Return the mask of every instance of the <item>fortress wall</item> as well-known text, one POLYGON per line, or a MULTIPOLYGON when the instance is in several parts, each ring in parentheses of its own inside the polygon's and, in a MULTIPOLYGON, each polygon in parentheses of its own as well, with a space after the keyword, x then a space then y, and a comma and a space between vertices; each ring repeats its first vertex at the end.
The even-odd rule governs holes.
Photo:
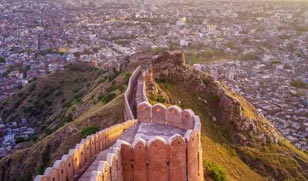
MULTIPOLYGON (((89 136, 88 135, 86 139, 82 139, 80 143, 76 144, 75 148, 69 150, 68 154, 63 155, 60 160, 55 161, 53 166, 45 169, 44 175, 40 175, 36 176, 35 181, 45 181, 43 180, 61 181, 71 179, 77 174, 78 174, 81 168, 85 166, 86 162, 90 161, 93 156, 102 151, 113 145, 126 128, 127 129, 132 126, 138 121, 134 120, 130 120, 123 123, 118 124, 107 128, 89 136)), ((115 157, 114 164, 111 164, 111 168, 113 168, 113 176, 118 180, 124 180, 120 178, 123 177, 122 170, 121 156, 119 148, 114 148, 113 153, 115 157)), ((107 174, 102 170, 95 175, 101 175, 105 176, 107 174)))
POLYGON ((180 127, 181 123, 181 115, 182 109, 177 106, 174 105, 167 108, 166 116, 166 120, 168 125, 171 125, 175 127, 180 127))
POLYGON ((43 175, 39 175, 33 180, 36 181, 49 181, 49 178, 43 175))
POLYGON ((84 147, 84 151, 85 157, 84 162, 86 162, 90 160, 92 156, 91 156, 90 141, 89 139, 82 139, 81 142, 82 145, 83 143, 84 147))
POLYGON ((121 151, 122 166, 123 178, 126 178, 128 180, 133 180, 134 178, 134 171, 133 173, 134 168, 134 164, 130 161, 134 159, 134 150, 129 143, 125 142, 123 142, 122 144, 121 142, 121 147, 120 151, 121 151))
MULTIPOLYGON (((134 151, 134 156, 131 162, 133 163, 131 163, 133 166, 133 172, 134 180, 137 181, 141 181, 146 178, 146 179, 148 178, 148 174, 147 167, 148 166, 147 161, 147 153, 148 149, 145 141, 141 138, 140 138, 134 142, 132 146, 132 148, 134 151)), ((123 158, 126 155, 122 155, 123 158)), ((127 180, 126 178, 123 179, 127 180)))
POLYGON ((79 168, 81 168, 85 163, 85 158, 86 160, 85 156, 86 157, 84 146, 84 144, 80 143, 81 144, 77 144, 75 148, 78 150, 77 154, 79 154, 80 161, 79 168))
POLYGON ((72 157, 73 159, 73 166, 74 174, 78 172, 79 169, 81 168, 80 157, 79 151, 75 148, 76 149, 70 149, 68 155, 72 157))
POLYGON ((74 168, 73 157, 69 155, 63 155, 61 159, 64 162, 66 171, 67 178, 72 178, 74 175, 74 168))
POLYGON ((147 71, 143 72, 142 77, 143 75, 143 91, 142 89, 143 93, 143 98, 145 102, 149 102, 147 97, 146 94, 146 79, 148 79, 150 74, 149 73, 148 69, 147 71))
POLYGON ((57 168, 49 167, 45 169, 44 175, 47 177, 48 177, 48 179, 53 181, 55 180, 59 180, 59 175, 58 170, 57 168))
POLYGON ((66 171, 67 171, 66 164, 63 160, 56 160, 54 163, 53 168, 56 168, 58 170, 58 174, 59 180, 67 180, 68 177, 66 171))
POLYGON ((137 110, 137 115, 138 121, 143 122, 152 122, 152 105, 147 102, 143 102, 139 104, 138 103, 137 110))
POLYGON ((135 111, 132 109, 135 105, 135 98, 134 100, 135 95, 133 95, 135 91, 137 85, 138 79, 142 73, 141 68, 140 66, 135 69, 135 70, 132 74, 129 80, 127 89, 124 96, 125 98, 125 102, 124 115, 126 120, 130 120, 135 119, 135 117, 133 113, 135 111))
POLYGON ((169 164, 168 159, 169 154, 168 151, 168 145, 167 145, 165 140, 161 137, 153 137, 148 143, 148 180, 151 181, 161 180, 162 181, 167 181, 168 179, 168 175, 169 167, 168 169, 169 164))
POLYGON ((166 107, 162 104, 159 103, 152 106, 152 121, 153 123, 166 124, 166 107))
POLYGON ((200 174, 198 169, 199 165, 198 161, 198 151, 199 147, 198 146, 198 142, 197 133, 194 131, 189 130, 189 131, 186 132, 185 137, 185 138, 187 142, 187 166, 188 176, 188 180, 198 180, 199 174, 200 174))
POLYGON ((186 149, 187 145, 184 138, 182 136, 178 135, 173 135, 175 136, 170 137, 168 141, 169 149, 169 160, 170 162, 169 167, 170 173, 169 171, 171 181, 186 181, 186 164, 187 166, 186 159, 186 149))
POLYGON ((146 96, 146 87, 145 82, 144 78, 145 80, 145 75, 146 73, 144 72, 139 76, 137 85, 136 90, 136 95, 135 99, 136 105, 137 105, 142 102, 148 102, 148 100, 146 96))
POLYGON ((149 122, 162 124, 174 126, 180 128, 187 130, 192 129, 192 130, 197 129, 199 130, 198 133, 200 136, 200 127, 201 127, 199 115, 197 117, 191 109, 187 109, 183 110, 177 106, 173 105, 167 108, 162 104, 158 103, 159 104, 152 105, 147 102, 143 102, 139 103, 137 107, 137 117, 139 122, 149 122))
MULTIPOLYGON (((110 167, 108 171, 107 171, 110 176, 110 181, 120 181, 124 180, 131 181, 187 181, 185 180, 199 181, 203 179, 202 167, 200 168, 199 152, 200 144, 198 141, 197 132, 193 130, 188 130, 184 137, 178 134, 174 135, 167 140, 159 136, 151 138, 148 142, 141 138, 136 139, 133 144, 132 144, 119 140, 117 142, 107 155, 107 160, 101 160, 101 162, 107 162, 110 167)), ((92 173, 93 177, 93 180, 98 180, 103 178, 100 168, 99 168, 92 173)))
MULTIPOLYGON (((77 144, 75 149, 71 149, 68 155, 63 155, 62 159, 55 162, 54 166, 46 169, 44 176, 37 176, 36 181, 50 179, 61 180, 65 177, 69 179, 80 170, 82 166, 80 160, 82 150, 86 155, 86 143, 90 142, 89 146, 91 154, 91 140, 98 141, 101 139, 95 139, 94 136, 101 135, 102 140, 106 140, 104 147, 98 146, 104 150, 109 147, 106 159, 100 161, 96 169, 91 175, 91 180, 103 180, 118 181, 129 180, 140 181, 149 180, 176 181, 187 180, 198 181, 203 179, 202 156, 202 151, 200 139, 200 121, 198 116, 194 116, 195 124, 193 130, 186 131, 185 136, 175 134, 167 140, 158 136, 151 139, 147 142, 141 138, 136 139, 133 144, 118 140, 115 144, 114 142, 122 133, 124 129, 136 123, 135 120, 112 126, 103 130, 84 139, 81 143, 77 144), (69 163, 72 167, 67 167, 69 163)), ((178 122, 180 112, 179 108, 173 107, 168 110, 175 111, 175 118, 178 122)), ((94 150, 98 149, 95 146, 94 150)))

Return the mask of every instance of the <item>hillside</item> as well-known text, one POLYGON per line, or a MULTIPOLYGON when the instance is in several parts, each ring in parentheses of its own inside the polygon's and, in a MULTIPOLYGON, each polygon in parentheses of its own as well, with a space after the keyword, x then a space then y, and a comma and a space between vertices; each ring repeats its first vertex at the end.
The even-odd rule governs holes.
POLYGON ((0 103, 0 116, 7 122, 17 121, 17 124, 21 118, 24 117, 29 121, 30 126, 34 127, 40 130, 52 130, 61 127, 64 123, 72 121, 74 115, 72 113, 74 110, 76 104, 82 103, 82 97, 90 90, 98 84, 97 79, 105 73, 103 71, 89 65, 80 63, 67 66, 64 71, 51 74, 34 80, 24 88, 17 92, 12 96, 0 103))
POLYGON ((166 54, 155 61, 157 65, 154 66, 153 75, 156 81, 148 83, 147 87, 148 93, 152 103, 156 102, 160 102, 164 104, 177 104, 184 108, 190 108, 201 117, 202 125, 202 140, 204 163, 204 167, 209 163, 214 162, 226 170, 227 176, 227 180, 264 180, 308 180, 308 155, 298 150, 281 136, 268 120, 258 113, 255 108, 241 96, 231 90, 221 83, 213 80, 208 74, 195 70, 188 66, 177 66, 171 61, 178 59, 170 54, 166 54))
POLYGON ((27 115, 29 120, 35 120, 30 122, 32 126, 38 129, 37 134, 38 138, 30 140, 29 143, 13 153, 8 155, 0 160, 0 180, 29 180, 33 179, 35 175, 43 173, 46 167, 50 166, 53 162, 59 158, 83 138, 88 134, 120 122, 124 121, 122 110, 124 105, 123 98, 123 91, 125 90, 129 72, 117 73, 105 73, 100 69, 92 67, 87 64, 75 64, 69 66, 63 71, 52 74, 38 79, 5 101, 5 110, 1 111, 2 115, 8 114, 8 112, 14 110, 12 105, 15 105, 18 100, 22 100, 16 107, 17 112, 21 115, 27 115), (40 109, 37 114, 33 115, 32 111, 27 114, 22 107, 31 105, 36 109, 40 109), (45 106, 43 109, 36 105, 45 106), (56 95, 56 93, 60 91, 63 93, 56 95), (67 115, 69 115, 70 120, 67 120, 67 115), (41 93, 46 96, 40 97, 41 93), (43 104, 48 101, 51 103, 43 104), (31 89, 34 84, 35 88, 31 89), (24 96, 17 96, 20 94, 24 96), (39 102, 36 104, 32 103, 39 102))

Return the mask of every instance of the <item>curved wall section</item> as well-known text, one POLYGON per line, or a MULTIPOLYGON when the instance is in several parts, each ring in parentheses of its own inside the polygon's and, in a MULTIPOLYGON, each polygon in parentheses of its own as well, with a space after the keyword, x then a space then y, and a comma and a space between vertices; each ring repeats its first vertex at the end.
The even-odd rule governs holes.
POLYGON ((194 112, 190 109, 186 109, 182 111, 182 109, 175 105, 166 108, 165 106, 159 103, 154 105, 149 104, 149 103, 145 101, 140 103, 139 103, 137 107, 137 114, 138 122, 151 123, 155 123, 173 126, 176 127, 187 130, 192 129, 198 129, 200 132, 200 125, 201 127, 199 116, 196 116, 194 112))
POLYGON ((110 166, 104 171, 103 175, 102 167, 98 166, 96 170, 92 171, 92 175, 91 180, 106 180, 108 174, 108 181, 157 181, 155 180, 164 181, 184 181, 188 180, 193 181, 199 181, 203 180, 203 168, 199 166, 202 165, 202 159, 200 159, 200 144, 198 140, 198 133, 193 130, 188 130, 184 136, 177 134, 173 135, 167 141, 163 137, 157 136, 152 138, 147 142, 141 138, 136 139, 134 143, 132 144, 119 140, 117 142, 112 148, 108 150, 107 157, 98 162, 110 166))
POLYGON ((136 119, 136 117, 134 113, 135 112, 134 108, 135 104, 135 96, 134 94, 136 90, 138 79, 142 73, 141 68, 140 66, 135 69, 135 70, 132 74, 129 80, 127 89, 126 90, 124 97, 125 101, 124 116, 126 120, 129 120, 136 119))
MULTIPOLYGON (((36 176, 35 181, 42 181, 46 180, 57 181, 69 180, 71 179, 80 172, 82 168, 86 166, 92 158, 96 155, 97 151, 101 152, 114 144, 119 137, 123 132, 126 129, 136 124, 136 120, 130 120, 120 124, 114 125, 89 136, 85 139, 81 139, 81 143, 76 144, 75 149, 70 149, 68 154, 63 155, 60 160, 55 161, 53 167, 49 167, 45 170, 44 175, 40 175, 36 176), (96 135, 101 135, 101 139, 95 139, 96 135)), ((120 151, 115 149, 117 159, 115 164, 116 164, 115 169, 119 171, 122 170, 122 164, 117 161, 121 158, 119 155, 120 151)), ((115 177, 121 177, 119 174, 115 177)))

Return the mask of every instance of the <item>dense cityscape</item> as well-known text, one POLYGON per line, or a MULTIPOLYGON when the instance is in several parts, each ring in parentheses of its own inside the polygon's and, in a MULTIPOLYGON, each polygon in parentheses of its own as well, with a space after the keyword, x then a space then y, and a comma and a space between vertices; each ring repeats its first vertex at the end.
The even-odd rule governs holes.
MULTIPOLYGON (((133 2, 121 1, 114 3, 103 1, 41 1, 26 1, 0 2, 0 101, 13 94, 34 79, 63 69, 67 64, 79 61, 86 62, 94 62, 104 69, 118 69, 122 61, 126 56, 142 51, 150 51, 157 53, 164 49, 182 49, 186 55, 186 61, 196 68, 212 74, 215 78, 224 82, 253 103, 281 132, 287 139, 303 150, 308 150, 308 29, 308 3, 262 3, 198 2, 184 4, 180 1, 162 5, 151 3, 147 1, 133 2)), ((1 137, 0 148, 0 157, 15 149, 19 139, 26 139, 35 133, 35 128, 28 127, 26 118, 12 122, 7 122, 0 118, 1 137)))

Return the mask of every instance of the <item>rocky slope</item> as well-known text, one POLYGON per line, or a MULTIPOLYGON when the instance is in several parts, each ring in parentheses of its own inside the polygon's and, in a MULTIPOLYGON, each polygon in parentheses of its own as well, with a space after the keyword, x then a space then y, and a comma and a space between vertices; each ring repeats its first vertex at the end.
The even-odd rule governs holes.
POLYGON ((270 122, 262 115, 257 113, 255 107, 239 95, 220 82, 215 81, 207 74, 193 69, 189 66, 183 64, 183 59, 180 54, 164 52, 158 59, 154 60, 153 72, 153 76, 156 81, 148 83, 148 95, 159 95, 151 102, 161 102, 167 104, 179 104, 184 108, 191 108, 202 118, 203 134, 203 154, 205 163, 209 161, 217 163, 226 169, 229 180, 261 180, 282 180, 286 179, 301 180, 308 180, 308 156, 304 153, 298 150, 283 138, 270 122))

